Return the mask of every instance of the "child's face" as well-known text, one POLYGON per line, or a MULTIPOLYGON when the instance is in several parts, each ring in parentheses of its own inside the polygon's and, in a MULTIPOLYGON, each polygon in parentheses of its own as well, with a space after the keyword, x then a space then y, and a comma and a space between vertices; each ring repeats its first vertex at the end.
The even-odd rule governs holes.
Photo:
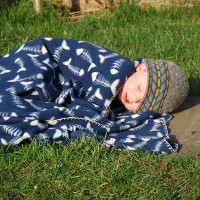
POLYGON ((141 63, 138 67, 137 65, 136 71, 133 75, 129 77, 119 92, 118 95, 119 100, 123 103, 127 110, 129 110, 135 112, 137 109, 145 93, 147 85, 147 73, 145 63, 141 63))

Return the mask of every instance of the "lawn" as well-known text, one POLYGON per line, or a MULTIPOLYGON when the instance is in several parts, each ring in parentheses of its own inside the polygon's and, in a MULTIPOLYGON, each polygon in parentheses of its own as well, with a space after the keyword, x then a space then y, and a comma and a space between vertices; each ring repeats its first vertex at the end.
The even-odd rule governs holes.
MULTIPOLYGON (((110 149, 92 139, 88 140, 81 139, 67 144, 45 143, 26 143, 16 146, 0 147, 0 199, 200 199, 200 156, 181 156, 177 154, 167 155, 156 155, 147 153, 110 149)), ((158 59, 167 59, 176 62, 185 72, 190 82, 190 95, 200 95, 200 65, 200 47, 199 43, 200 25, 200 7, 187 8, 181 7, 158 11, 154 9, 146 11, 136 6, 125 4, 110 10, 99 11, 80 18, 69 17, 62 9, 53 9, 50 3, 46 2, 43 7, 43 12, 40 16, 35 14, 30 0, 19 0, 0 11, 0 55, 4 55, 13 49, 30 40, 42 37, 61 37, 82 40, 98 44, 114 50, 132 60, 139 56, 158 59)))

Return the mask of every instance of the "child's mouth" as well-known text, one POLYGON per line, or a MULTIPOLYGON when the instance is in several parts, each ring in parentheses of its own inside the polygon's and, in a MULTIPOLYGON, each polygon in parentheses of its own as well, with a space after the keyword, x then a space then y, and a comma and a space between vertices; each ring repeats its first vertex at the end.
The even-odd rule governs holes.
POLYGON ((123 99, 125 103, 129 103, 128 96, 127 98, 127 93, 126 91, 123 97, 123 99))

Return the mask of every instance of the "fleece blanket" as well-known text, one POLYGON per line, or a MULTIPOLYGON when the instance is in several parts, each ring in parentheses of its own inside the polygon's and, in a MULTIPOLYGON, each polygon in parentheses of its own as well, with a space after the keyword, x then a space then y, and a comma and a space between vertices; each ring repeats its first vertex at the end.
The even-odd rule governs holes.
POLYGON ((177 151, 177 145, 173 146, 168 143, 169 138, 166 123, 170 120, 171 116, 167 114, 163 115, 153 112, 147 112, 139 114, 135 114, 129 111, 115 113, 108 108, 122 86, 128 77, 133 74, 137 65, 142 62, 142 58, 138 58, 131 62, 131 61, 119 54, 106 48, 93 44, 77 40, 61 38, 41 38, 26 43, 4 56, 0 58, 0 145, 17 144, 24 140, 55 141, 67 142, 83 136, 88 137, 95 137, 100 140, 103 140, 106 145, 133 150, 150 151, 161 153, 171 153, 177 151))

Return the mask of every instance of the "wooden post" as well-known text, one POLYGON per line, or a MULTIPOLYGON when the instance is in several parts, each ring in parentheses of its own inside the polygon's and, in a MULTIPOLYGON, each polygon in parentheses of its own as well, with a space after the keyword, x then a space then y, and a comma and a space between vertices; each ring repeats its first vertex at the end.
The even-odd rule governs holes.
POLYGON ((72 0, 62 0, 62 5, 65 9, 69 9, 69 11, 72 7, 72 0))
POLYGON ((41 0, 33 0, 33 6, 36 13, 37 14, 41 13, 41 0))

